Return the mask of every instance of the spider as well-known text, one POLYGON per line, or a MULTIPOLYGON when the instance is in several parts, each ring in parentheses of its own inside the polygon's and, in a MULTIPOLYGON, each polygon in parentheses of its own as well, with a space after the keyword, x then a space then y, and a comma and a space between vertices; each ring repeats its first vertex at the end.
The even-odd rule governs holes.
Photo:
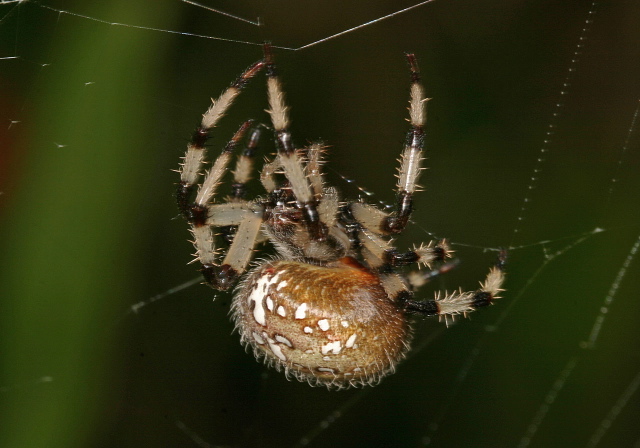
POLYGON ((442 264, 440 271, 448 270, 452 263, 445 263, 451 252, 445 240, 421 245, 405 252, 395 249, 391 237, 402 232, 410 219, 422 161, 426 100, 415 55, 407 54, 411 77, 409 109, 410 125, 399 166, 395 210, 388 212, 363 202, 343 202, 335 188, 324 185, 321 167, 324 149, 319 142, 301 150, 294 146, 289 128, 289 115, 270 45, 265 43, 263 59, 248 67, 206 111, 188 146, 180 171, 181 180, 176 195, 179 208, 191 227, 196 253, 205 282, 216 290, 226 291, 236 284, 231 310, 243 346, 252 348, 256 358, 301 381, 337 389, 375 384, 392 372, 410 349, 412 315, 450 318, 490 305, 503 289, 505 258, 500 256, 477 291, 437 294, 434 300, 414 300, 414 291, 429 275, 404 275, 397 269, 411 264, 428 266, 435 261, 442 264), (251 200, 246 200, 246 183, 250 180, 259 136, 267 126, 244 122, 215 161, 192 199, 204 161, 205 145, 210 133, 250 79, 264 68, 266 72, 269 108, 277 153, 265 162, 259 176, 266 194, 251 200), (236 149, 246 135, 248 140, 236 163, 231 194, 224 202, 213 202, 236 149), (277 255, 260 259, 249 269, 255 246, 266 239, 275 247, 277 255), (223 259, 215 240, 219 230, 229 244, 223 259))

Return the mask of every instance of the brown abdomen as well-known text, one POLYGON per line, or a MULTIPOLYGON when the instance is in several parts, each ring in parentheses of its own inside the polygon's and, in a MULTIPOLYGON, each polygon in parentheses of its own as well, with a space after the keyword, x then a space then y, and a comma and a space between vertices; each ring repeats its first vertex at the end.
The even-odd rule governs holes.
POLYGON ((234 298, 233 316, 241 335, 241 343, 250 345, 259 359, 264 357, 269 364, 274 364, 278 370, 282 367, 298 379, 312 384, 338 388, 376 383, 383 377, 394 370, 395 366, 408 350, 411 337, 411 330, 403 311, 389 299, 377 277, 349 257, 325 267, 298 262, 276 260, 265 262, 252 271, 234 298))

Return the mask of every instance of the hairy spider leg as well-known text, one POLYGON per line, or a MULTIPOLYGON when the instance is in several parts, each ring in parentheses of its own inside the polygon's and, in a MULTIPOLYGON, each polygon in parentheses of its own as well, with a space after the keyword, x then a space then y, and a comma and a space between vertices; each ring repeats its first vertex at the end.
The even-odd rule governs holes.
POLYGON ((448 323, 449 316, 453 321, 455 315, 463 314, 464 315, 477 309, 491 305, 495 299, 500 298, 499 293, 503 291, 502 287, 505 277, 506 255, 506 251, 500 251, 498 258, 494 265, 490 270, 484 282, 480 282, 480 288, 475 291, 464 291, 460 290, 449 294, 445 294, 442 298, 438 292, 434 300, 420 301, 412 300, 410 292, 400 299, 404 302, 405 310, 409 313, 416 314, 423 317, 436 316, 444 317, 444 321, 448 323))
MULTIPOLYGON (((205 145, 210 135, 211 129, 215 127, 219 121, 251 78, 255 76, 265 65, 264 61, 260 60, 248 67, 216 100, 212 100, 212 104, 205 113, 200 124, 193 133, 185 155, 184 161, 181 165, 180 174, 181 179, 176 193, 176 197, 179 209, 185 218, 191 223, 198 221, 203 222, 206 217, 205 206, 207 201, 211 196, 205 199, 207 192, 201 189, 196 204, 191 203, 190 198, 200 175, 204 159, 205 145), (206 202, 197 204, 198 200, 206 202)), ((222 161, 228 161, 229 154, 222 161)))
POLYGON ((320 201, 322 197, 324 183, 322 170, 323 160, 323 156, 325 152, 325 148, 322 142, 314 142, 306 149, 307 167, 307 174, 311 187, 314 196, 317 201, 320 201))
POLYGON ((311 238, 317 241, 325 240, 327 230, 318 213, 318 202, 311 188, 304 163, 298 151, 294 147, 289 129, 289 121, 288 108, 285 102, 284 94, 274 61, 270 43, 264 43, 264 52, 266 67, 268 98, 270 107, 269 112, 275 132, 279 164, 283 169, 302 214, 311 238))
POLYGON ((254 170, 255 159, 255 155, 264 125, 258 124, 252 129, 244 149, 238 157, 233 172, 233 178, 231 201, 240 201, 246 199, 247 189, 247 184, 251 179, 251 174, 254 170))
POLYGON ((194 188, 198 181, 204 160, 205 144, 209 137, 211 129, 215 127, 249 80, 257 74, 266 64, 261 60, 251 65, 215 100, 205 113, 201 123, 192 136, 180 171, 181 179, 176 195, 178 205, 183 215, 191 225, 197 259, 203 266, 201 270, 206 282, 214 288, 223 290, 228 289, 245 269, 251 254, 251 249, 241 251, 248 245, 253 246, 259 230, 262 215, 260 207, 247 204, 222 204, 223 209, 216 208, 213 216, 210 202, 215 195, 221 179, 226 172, 235 149, 252 124, 251 120, 244 123, 227 144, 208 172, 198 190, 194 202, 190 201, 194 188), (234 240, 221 265, 217 264, 217 255, 214 239, 213 226, 239 225, 234 240), (217 221, 211 219, 215 215, 217 221))
POLYGON ((413 54, 407 54, 411 77, 409 109, 411 127, 407 135, 405 146, 400 161, 397 189, 398 201, 393 212, 389 214, 374 206, 363 203, 353 203, 350 209, 352 216, 359 224, 357 239, 361 246, 361 252, 369 268, 373 269, 383 274, 383 282, 390 297, 396 299, 398 294, 406 290, 404 283, 398 275, 393 272, 394 268, 414 263, 427 265, 434 261, 441 261, 448 257, 449 251, 445 240, 437 244, 423 245, 405 253, 400 253, 386 236, 404 229, 412 211, 412 197, 417 188, 417 181, 421 171, 424 127, 426 119, 424 89, 422 85, 416 59, 413 54))
POLYGON ((206 282, 215 289, 227 290, 244 271, 250 259, 251 251, 256 239, 262 220, 263 207, 245 201, 220 204, 210 204, 222 177, 226 173, 232 153, 252 123, 248 120, 239 129, 225 147, 207 174, 199 190, 193 208, 200 210, 204 210, 205 221, 198 220, 191 223, 197 258, 203 266, 201 270, 206 282), (222 263, 218 265, 214 237, 214 227, 238 226, 230 247, 222 263))
POLYGON ((409 221, 413 208, 413 196, 419 187, 417 182, 422 169, 424 138, 424 127, 426 120, 426 103, 428 99, 424 97, 424 87, 422 86, 420 74, 415 55, 407 53, 406 57, 409 63, 411 78, 409 115, 411 127, 407 134, 405 141, 405 147, 401 156, 396 191, 396 199, 395 210, 391 213, 387 213, 371 205, 361 203, 353 204, 352 209, 353 216, 366 227, 380 234, 386 235, 399 233, 403 231, 409 221))
POLYGON ((433 280, 434 278, 447 273, 457 267, 460 263, 460 259, 454 259, 450 261, 442 264, 432 269, 412 270, 406 274, 406 278, 411 288, 412 293, 417 291, 417 290, 433 280))
MULTIPOLYGON (((252 128, 243 150, 238 154, 234 170, 232 171, 233 177, 233 182, 231 186, 231 194, 228 199, 229 202, 238 203, 246 203, 247 187, 248 182, 252 179, 251 175, 254 170, 255 160, 255 156, 262 133, 264 125, 259 123, 252 128)), ((229 244, 231 244, 236 234, 237 226, 228 225, 230 226, 222 226, 218 229, 223 239, 229 244)))
POLYGON ((390 298, 399 302, 407 312, 424 316, 441 315, 446 319, 450 316, 468 313, 480 307, 489 305, 498 295, 504 280, 504 254, 490 271, 480 289, 474 292, 456 292, 428 301, 413 301, 413 286, 404 281, 402 276, 394 272, 395 268, 417 263, 429 267, 432 262, 444 261, 452 255, 445 239, 435 243, 423 244, 407 252, 399 252, 388 238, 389 235, 398 233, 404 229, 410 217, 413 207, 413 194, 418 188, 417 182, 421 171, 422 151, 424 140, 424 126, 426 119, 426 100, 416 59, 413 54, 406 54, 410 69, 411 82, 409 114, 411 127, 407 135, 405 147, 401 156, 397 187, 397 201, 394 212, 389 214, 374 206, 362 203, 351 204, 351 213, 359 224, 358 239, 362 246, 361 251, 368 266, 379 272, 382 284, 390 298))

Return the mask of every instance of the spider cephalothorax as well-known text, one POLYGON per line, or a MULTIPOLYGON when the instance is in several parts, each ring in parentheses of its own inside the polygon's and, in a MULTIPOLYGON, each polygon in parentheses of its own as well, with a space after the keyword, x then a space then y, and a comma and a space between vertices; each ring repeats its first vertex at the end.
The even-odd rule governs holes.
POLYGON ((403 231, 412 213, 414 195, 421 170, 426 100, 414 54, 407 54, 411 74, 410 127, 400 162, 395 210, 387 212, 362 202, 342 202, 336 189, 324 185, 321 168, 323 148, 319 143, 300 150, 294 146, 289 129, 288 111, 269 45, 265 44, 265 58, 251 65, 209 108, 193 136, 180 171, 181 179, 177 194, 178 206, 191 226, 198 258, 206 283, 218 290, 227 290, 241 279, 234 294, 232 313, 243 344, 252 347, 256 357, 309 384, 339 388, 376 383, 391 372, 408 351, 411 339, 410 315, 447 317, 467 313, 492 303, 502 289, 504 261, 501 257, 477 291, 453 293, 425 301, 413 300, 414 292, 430 274, 404 275, 397 269, 412 264, 443 263, 440 271, 448 270, 450 252, 444 240, 401 253, 392 246, 390 237, 403 231), (262 69, 266 69, 269 104, 277 154, 264 164, 259 176, 267 195, 251 200, 245 199, 246 183, 250 180, 257 143, 264 126, 246 121, 231 139, 204 178, 192 202, 191 197, 200 175, 208 135, 248 81, 262 69), (232 194, 225 203, 213 203, 217 188, 227 170, 234 151, 249 130, 249 137, 233 172, 232 194), (271 241, 278 255, 257 262, 253 268, 247 271, 255 246, 264 240, 271 241), (227 239, 229 247, 222 261, 215 244, 217 231, 227 239))

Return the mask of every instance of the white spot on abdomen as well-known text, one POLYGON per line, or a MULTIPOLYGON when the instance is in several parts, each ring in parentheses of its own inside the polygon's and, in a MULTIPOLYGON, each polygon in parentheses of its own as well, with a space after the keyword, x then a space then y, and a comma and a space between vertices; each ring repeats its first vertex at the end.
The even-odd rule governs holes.
POLYGON ((287 359, 283 352, 282 353, 282 349, 273 339, 269 338, 267 340, 269 347, 276 357, 283 361, 286 361, 287 359))
POLYGON ((313 329, 311 327, 307 326, 304 327, 304 332, 307 333, 313 333, 313 329))
POLYGON ((253 333, 253 337, 258 344, 264 344, 265 342, 264 340, 258 333, 254 332, 253 333))
POLYGON ((295 314, 295 318, 298 319, 302 319, 306 318, 306 312, 308 308, 307 303, 303 303, 296 309, 295 314))
POLYGON ((285 337, 281 335, 276 335, 275 338, 275 340, 288 346, 291 348, 293 347, 293 346, 290 340, 289 340, 285 337))
POLYGON ((286 317, 286 312, 284 307, 282 306, 278 306, 277 310, 277 314, 283 317, 286 317))
POLYGON ((334 354, 339 354, 342 348, 341 345, 341 341, 335 341, 322 346, 321 351, 324 356, 330 352, 334 354))
POLYGON ((247 299, 247 303, 255 302, 253 313, 255 321, 261 325, 266 326, 266 314, 264 306, 265 299, 266 297, 266 304, 269 311, 273 311, 274 305, 273 300, 268 295, 270 287, 278 282, 280 271, 275 276, 271 277, 264 275, 258 279, 251 293, 247 299))
POLYGON ((318 321, 318 325, 323 331, 327 331, 330 327, 329 323, 327 319, 323 319, 318 321))
POLYGON ((253 314, 255 321, 261 325, 266 326, 264 303, 266 289, 269 283, 270 283, 268 279, 262 276, 257 282, 256 286, 248 297, 247 301, 249 305, 252 301, 256 303, 255 304, 253 314))
POLYGON ((348 339, 344 347, 351 348, 355 345, 354 344, 357 336, 354 332, 348 339))

